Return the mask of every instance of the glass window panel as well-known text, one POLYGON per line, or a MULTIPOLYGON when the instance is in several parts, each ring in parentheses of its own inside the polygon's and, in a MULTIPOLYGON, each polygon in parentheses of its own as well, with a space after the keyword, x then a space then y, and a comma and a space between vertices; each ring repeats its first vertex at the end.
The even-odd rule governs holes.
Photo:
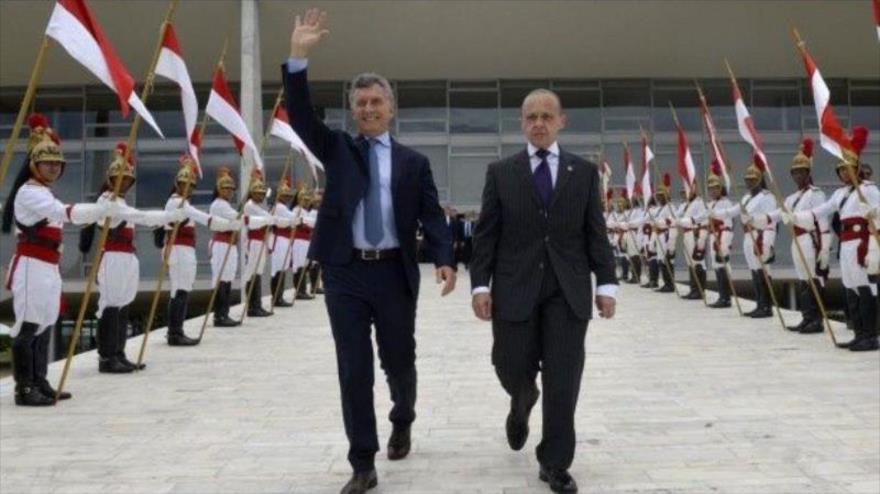
POLYGON ((471 91, 463 92, 457 91, 450 93, 450 132, 455 133, 498 133, 499 116, 497 91, 471 91))
POLYGON ((571 132, 601 132, 601 93, 596 89, 587 89, 583 90, 571 89, 567 89, 563 87, 556 90, 562 103, 563 110, 567 117, 566 131, 571 132))
POLYGON ((445 133, 447 117, 446 100, 446 83, 442 81, 426 81, 422 82, 402 82, 397 84, 397 118, 400 133, 445 133))
POLYGON ((450 162, 450 176, 451 202, 460 206, 472 206, 480 204, 486 169, 489 163, 498 158, 478 157, 451 157, 450 162))
POLYGON ((880 129, 880 84, 873 85, 863 84, 857 85, 853 84, 850 95, 851 107, 851 119, 854 125, 862 125, 872 129, 880 129))
POLYGON ((648 81, 637 81, 616 80, 612 81, 603 81, 602 87, 604 129, 609 130, 637 130, 640 125, 645 128, 649 126, 651 95, 648 81))
POLYGON ((800 130, 801 113, 799 83, 795 81, 753 81, 752 88, 752 101, 751 112, 756 127, 759 131, 766 130, 800 130))

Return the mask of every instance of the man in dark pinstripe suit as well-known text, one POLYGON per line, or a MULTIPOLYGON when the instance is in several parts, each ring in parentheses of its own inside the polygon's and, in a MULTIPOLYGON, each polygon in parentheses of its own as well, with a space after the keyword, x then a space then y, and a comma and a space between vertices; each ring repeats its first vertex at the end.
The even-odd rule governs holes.
POLYGON ((512 399, 505 427, 510 448, 520 450, 527 440, 529 415, 540 394, 535 381, 540 368, 543 393, 543 436, 535 451, 541 466, 539 476, 555 492, 577 492, 577 482, 567 473, 575 453, 574 417, 585 356, 585 337, 593 303, 591 274, 596 274, 597 286, 595 302, 601 316, 611 318, 615 310, 616 281, 613 254, 606 235, 597 166, 559 148, 555 138, 566 122, 558 96, 549 90, 538 89, 527 95, 522 106, 522 128, 529 143, 524 151, 489 165, 483 192, 481 216, 475 230, 471 275, 474 313, 482 320, 492 321, 493 337, 492 361, 503 388, 512 399))

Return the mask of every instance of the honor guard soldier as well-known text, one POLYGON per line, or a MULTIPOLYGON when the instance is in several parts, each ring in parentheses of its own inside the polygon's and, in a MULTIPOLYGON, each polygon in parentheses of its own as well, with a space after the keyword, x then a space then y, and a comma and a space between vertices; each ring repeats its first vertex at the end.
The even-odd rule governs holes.
MULTIPOLYGON (((830 222, 825 215, 814 218, 812 222, 794 226, 796 240, 792 241, 791 254, 798 280, 798 305, 803 319, 798 325, 786 327, 790 330, 806 334, 823 332, 823 322, 818 303, 808 281, 812 278, 817 291, 823 299, 824 288, 829 272, 829 264, 831 237, 830 222), (807 265, 805 268, 798 251, 799 246, 807 265)), ((825 203, 827 199, 823 191, 812 184, 811 170, 813 150, 814 145, 812 139, 806 138, 802 143, 790 166, 790 174, 797 187, 796 191, 785 199, 785 211, 796 213, 804 211, 809 212, 825 203)), ((783 210, 778 209, 769 215, 774 220, 778 221, 783 210)))
MULTIPOLYGON (((710 217, 714 219, 729 219, 739 216, 744 228, 743 250, 751 275, 753 285, 756 295, 757 308, 742 315, 754 318, 762 318, 773 317, 770 289, 772 281, 770 274, 770 265, 775 261, 774 242, 775 244, 777 222, 767 216, 778 208, 776 200, 766 187, 762 169, 754 163, 747 168, 744 179, 748 191, 738 204, 726 209, 717 208, 710 212, 710 217), (766 280, 762 268, 762 260, 766 270, 766 280)), ((759 159, 756 155, 755 160, 759 159)))
POLYGON ((311 208, 312 197, 309 188, 301 188, 297 194, 297 206, 294 210, 294 215, 301 220, 294 231, 293 252, 293 263, 294 274, 293 281, 295 289, 295 299, 310 300, 314 298, 308 291, 306 287, 308 260, 308 252, 312 234, 317 218, 317 210, 311 208))
POLYGON ((678 230, 672 227, 673 221, 673 205, 670 201, 671 178, 669 174, 664 174, 662 186, 654 193, 658 203, 657 212, 654 217, 654 222, 653 226, 654 236, 653 242, 658 246, 658 263, 661 276, 663 280, 663 286, 656 290, 657 292, 670 293, 675 291, 673 271, 678 230))
MULTIPOLYGON (((262 307, 262 274, 265 269, 266 257, 270 254, 263 248, 269 234, 269 226, 259 226, 255 223, 247 225, 246 263, 242 279, 247 280, 246 293, 250 294, 247 312, 247 317, 266 317, 273 315, 262 307)), ((274 225, 274 220, 268 210, 264 208, 263 204, 268 194, 268 189, 265 183, 261 172, 255 168, 252 174, 248 194, 248 199, 244 207, 245 214, 252 218, 260 217, 265 219, 268 225, 274 225)))
POLYGON ((654 289, 659 287, 660 266, 660 262, 658 258, 658 249, 653 226, 652 218, 656 216, 659 210, 656 199, 653 196, 648 202, 638 226, 643 243, 643 250, 648 266, 648 282, 641 287, 645 288, 654 289))
POLYGON ((728 265, 732 248, 733 236, 733 220, 729 218, 709 218, 709 212, 717 209, 724 210, 731 208, 733 204, 727 196, 727 190, 722 178, 720 165, 717 161, 713 161, 711 173, 707 181, 707 187, 710 200, 707 205, 707 211, 703 214, 711 223, 709 227, 709 254, 716 277, 719 298, 708 306, 712 308, 731 308, 731 281, 729 277, 728 265))
POLYGON ((180 168, 176 176, 174 189, 165 206, 165 211, 170 213, 179 208, 183 212, 185 219, 179 223, 179 227, 173 245, 168 245, 175 225, 167 223, 164 228, 165 236, 164 255, 168 256, 170 288, 171 298, 169 302, 167 341, 170 346, 191 346, 199 344, 198 340, 189 338, 184 334, 183 327, 187 312, 188 295, 194 284, 197 266, 196 251, 196 234, 195 223, 207 226, 213 231, 229 232, 240 228, 241 224, 238 220, 228 220, 218 216, 213 216, 197 209, 190 204, 189 200, 197 184, 198 175, 195 162, 189 154, 184 154, 179 160, 180 168))
POLYGON ((876 232, 876 220, 880 203, 880 191, 873 183, 864 183, 859 176, 859 156, 867 141, 867 130, 861 126, 853 130, 852 149, 844 149, 844 159, 836 165, 837 176, 844 185, 836 190, 828 201, 809 211, 800 211, 790 214, 782 213, 782 221, 791 222, 801 228, 806 228, 817 223, 819 218, 827 218, 835 213, 839 214, 841 223, 840 242, 840 265, 843 284, 846 290, 848 313, 856 336, 850 342, 838 343, 839 347, 855 351, 873 351, 878 349, 877 322, 877 287, 869 278, 872 269, 876 269, 878 247, 869 221, 873 221, 876 232))
POLYGON ((641 259, 641 255, 643 243, 640 235, 641 231, 639 226, 638 226, 644 215, 644 211, 639 197, 634 197, 628 215, 626 228, 627 228, 628 253, 631 267, 631 276, 627 283, 636 284, 641 283, 642 266, 641 259))
POLYGON ((617 279, 624 280, 628 279, 629 273, 629 263, 626 257, 624 238, 624 234, 628 228, 623 211, 626 207, 626 202, 625 198, 621 196, 615 200, 612 198, 610 205, 611 209, 606 227, 610 233, 610 242, 612 246, 616 262, 620 269, 621 274, 617 279))
POLYGON ((690 190, 685 192, 687 198, 681 207, 681 211, 676 224, 681 229, 683 237, 683 247, 688 251, 692 269, 689 270, 689 293, 681 297, 690 300, 698 300, 703 299, 699 287, 706 288, 706 264, 705 257, 708 234, 708 219, 706 215, 706 206, 704 200, 697 193, 697 185, 695 181, 690 190))
POLYGON ((291 307, 293 304, 284 300, 285 280, 288 270, 292 270, 292 244, 294 227, 298 224, 299 218, 295 217, 294 212, 290 209, 291 203, 295 196, 295 192, 291 185, 288 177, 284 177, 278 189, 274 212, 276 220, 272 244, 271 272, 272 276, 271 289, 273 294, 275 307, 291 307))
MULTIPOLYGON (((97 275, 97 282, 99 291, 97 316, 98 320, 98 342, 99 372, 119 374, 143 369, 145 364, 138 365, 129 361, 124 352, 127 336, 129 306, 136 298, 139 282, 139 262, 134 244, 135 225, 139 224, 151 227, 158 227, 170 222, 181 221, 185 218, 182 211, 142 211, 128 206, 124 197, 135 182, 134 163, 130 155, 126 160, 127 144, 121 141, 114 150, 114 158, 107 171, 101 194, 96 202, 100 205, 115 202, 117 211, 112 219, 97 275), (118 194, 113 200, 113 191, 118 180, 122 182, 118 194)), ((95 230, 99 225, 95 224, 81 231, 80 251, 88 253, 95 230)))
MULTIPOLYGON (((43 115, 35 114, 29 117, 28 122, 31 132, 24 164, 15 179, 3 210, 2 232, 10 233, 15 228, 17 239, 16 250, 7 272, 6 287, 12 293, 15 322, 11 331, 15 404, 23 406, 47 406, 55 403, 56 393, 46 378, 48 369, 50 330, 56 323, 59 316, 62 287, 59 265, 62 247, 62 227, 65 222, 89 224, 114 214, 113 206, 107 203, 65 205, 53 195, 51 187, 64 173, 65 161, 60 145, 60 141, 48 125, 48 121, 43 115)), ((70 393, 64 392, 58 398, 62 400, 71 398, 70 393)))
MULTIPOLYGON (((209 246, 212 274, 212 285, 217 286, 215 299, 213 323, 215 327, 235 327, 240 325, 240 321, 228 317, 232 296, 232 283, 235 279, 238 265, 238 248, 233 231, 213 232, 209 246)), ((209 208, 209 215, 231 221, 238 218, 238 213, 232 205, 237 187, 229 167, 220 167, 217 172, 213 201, 209 208)))

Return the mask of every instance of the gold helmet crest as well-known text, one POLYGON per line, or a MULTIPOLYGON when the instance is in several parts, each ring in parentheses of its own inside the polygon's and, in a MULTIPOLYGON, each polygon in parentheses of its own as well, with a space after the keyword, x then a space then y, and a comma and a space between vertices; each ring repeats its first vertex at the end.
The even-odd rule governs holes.
POLYGON ((126 160, 126 156, 128 149, 126 142, 119 142, 114 149, 114 157, 107 171, 107 179, 110 180, 120 176, 135 179, 134 168, 134 163, 130 153, 126 160))
POLYGON ((184 153, 179 160, 180 167, 175 180, 178 183, 186 183, 193 187, 197 184, 198 178, 198 174, 196 162, 189 153, 184 153))
POLYGON ((277 191, 278 198, 293 198, 295 195, 295 191, 291 186, 289 177, 285 176, 282 180, 278 188, 278 193, 277 191))
POLYGON ((860 156, 867 142, 868 134, 867 128, 861 126, 853 128, 851 139, 850 137, 851 148, 843 148, 844 159, 836 165, 836 170, 840 172, 840 169, 848 166, 856 168, 856 174, 858 174, 858 168, 860 164, 860 156))
POLYGON ((249 194, 254 195, 252 194, 259 193, 265 194, 269 191, 265 183, 261 170, 254 168, 252 172, 251 177, 249 188, 249 194))
POLYGON ((805 138, 800 145, 798 153, 793 157, 790 169, 792 171, 799 169, 811 170, 813 157, 814 141, 809 138, 805 138))
POLYGON ((231 170, 227 167, 223 166, 218 168, 216 182, 216 187, 218 190, 226 188, 235 188, 236 186, 231 170))

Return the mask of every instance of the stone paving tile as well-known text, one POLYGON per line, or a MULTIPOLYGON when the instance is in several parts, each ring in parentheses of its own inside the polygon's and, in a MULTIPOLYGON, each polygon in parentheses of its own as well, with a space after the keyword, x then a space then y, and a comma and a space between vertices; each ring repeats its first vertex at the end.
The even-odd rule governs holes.
MULTIPOLYGON (((609 494, 774 494, 879 493, 880 487, 880 364, 877 354, 859 355, 833 349, 826 335, 801 336, 782 331, 776 319, 741 319, 734 310, 714 310, 626 285, 621 288, 618 318, 592 322, 588 337, 586 366, 577 419, 577 456, 571 470, 583 492, 609 494)), ((67 387, 76 397, 51 409, 26 409, 13 406, 11 379, 0 380, 0 493, 273 493, 336 494, 349 475, 332 340, 321 300, 278 310, 278 315, 234 329, 211 329, 197 348, 169 348, 164 343, 164 330, 153 333, 147 346, 147 370, 134 376, 98 375, 94 351, 76 356, 67 387)), ((522 453, 508 450, 503 429, 507 400, 490 365, 491 328, 471 317, 467 285, 442 300, 427 270, 418 311, 419 398, 411 457, 401 462, 387 462, 380 451, 378 494, 517 494, 550 492, 538 478, 534 450, 540 431, 540 405, 532 416, 533 435, 522 453)), ((381 445, 390 435, 388 390, 377 365, 376 404, 381 445)), ((201 319, 188 321, 187 332, 197 332, 201 319)), ((836 324, 838 339, 848 339, 851 333, 836 324)), ((142 340, 131 339, 128 352, 134 355, 142 340)), ((49 371, 56 381, 62 366, 56 362, 49 371)), ((785 318, 795 324, 799 316, 786 311, 785 318)))

